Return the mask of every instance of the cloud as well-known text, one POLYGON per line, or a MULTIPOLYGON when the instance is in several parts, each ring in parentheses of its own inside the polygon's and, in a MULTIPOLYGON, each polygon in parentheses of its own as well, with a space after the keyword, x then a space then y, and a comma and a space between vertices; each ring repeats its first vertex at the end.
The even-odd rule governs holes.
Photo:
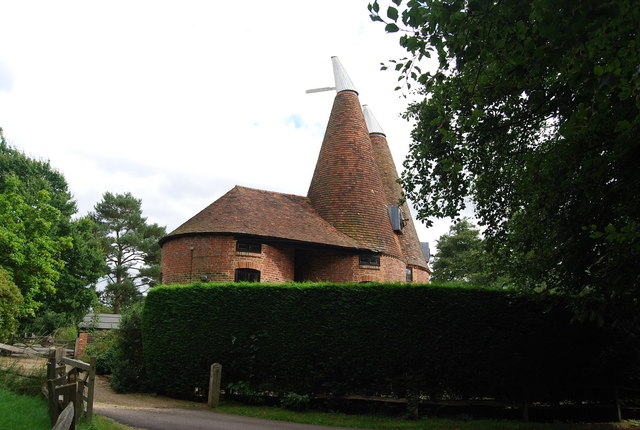
POLYGON ((297 129, 299 129, 303 127, 303 126, 306 127, 306 124, 303 123, 302 117, 298 114, 293 114, 288 117, 285 122, 287 124, 291 124, 297 129))
POLYGON ((0 60, 0 91, 10 92, 13 87, 13 83, 14 79, 12 71, 8 64, 0 60))

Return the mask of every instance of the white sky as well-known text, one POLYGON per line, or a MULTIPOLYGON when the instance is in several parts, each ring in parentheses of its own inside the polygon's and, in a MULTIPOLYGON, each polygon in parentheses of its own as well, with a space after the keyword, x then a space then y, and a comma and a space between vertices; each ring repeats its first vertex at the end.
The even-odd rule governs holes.
MULTIPOLYGON (((142 201, 144 216, 171 231, 236 185, 306 196, 335 93, 304 94, 307 89, 334 85, 330 56, 337 55, 360 93, 360 102, 369 105, 386 133, 399 172, 409 147, 411 125, 399 116, 408 103, 395 90, 397 73, 379 70, 381 62, 406 55, 397 42, 399 36, 385 34, 383 25, 369 20, 366 0, 217 2, 213 1, 0 1, 0 124, 9 143, 35 158, 46 159, 65 175, 82 216, 92 209, 104 192, 130 192, 142 201)), ((434 246, 437 238, 449 229, 448 219, 429 229, 416 222, 420 239, 434 246)))

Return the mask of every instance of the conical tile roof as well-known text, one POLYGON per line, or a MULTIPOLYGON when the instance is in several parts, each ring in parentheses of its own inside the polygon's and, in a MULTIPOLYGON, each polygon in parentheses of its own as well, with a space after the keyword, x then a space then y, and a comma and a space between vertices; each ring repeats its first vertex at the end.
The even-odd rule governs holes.
MULTIPOLYGON (((337 92, 308 194, 308 198, 315 210, 338 230, 353 238, 370 250, 402 258, 399 242, 392 230, 387 211, 386 195, 376 162, 370 137, 367 129, 357 93, 352 88, 337 92)), ((336 75, 336 89, 339 80, 336 75)))
MULTIPOLYGON (((368 106, 363 106, 364 115, 369 132, 375 159, 381 178, 385 195, 386 203, 389 206, 398 206, 403 196, 402 188, 398 182, 399 177, 396 168, 386 137, 375 117, 368 106)), ((408 206, 405 200, 400 206, 404 214, 405 223, 401 233, 398 236, 402 252, 408 264, 414 265, 426 268, 427 264, 420 243, 408 206)))

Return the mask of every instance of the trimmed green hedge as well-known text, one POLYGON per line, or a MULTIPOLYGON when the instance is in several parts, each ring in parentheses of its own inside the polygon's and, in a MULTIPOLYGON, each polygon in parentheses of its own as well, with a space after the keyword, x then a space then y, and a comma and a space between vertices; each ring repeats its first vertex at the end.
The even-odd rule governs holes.
POLYGON ((616 346, 625 339, 618 339, 609 331, 585 324, 571 324, 569 314, 541 300, 492 289, 455 288, 430 285, 384 284, 195 284, 153 288, 147 296, 143 316, 143 342, 149 382, 157 392, 183 398, 206 392, 210 365, 215 362, 223 364, 223 386, 229 383, 248 382, 252 388, 276 392, 393 395, 404 396, 408 392, 447 398, 489 397, 512 401, 531 400, 599 399, 611 397, 613 386, 620 382, 629 363, 628 351, 616 346))

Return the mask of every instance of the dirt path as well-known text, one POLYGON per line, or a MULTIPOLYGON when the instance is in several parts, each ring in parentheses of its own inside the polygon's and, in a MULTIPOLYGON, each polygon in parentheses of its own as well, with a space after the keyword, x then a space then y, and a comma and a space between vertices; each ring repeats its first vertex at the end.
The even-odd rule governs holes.
POLYGON ((125 407, 130 408, 145 408, 149 409, 164 408, 207 409, 207 405, 203 403, 174 399, 158 395, 137 393, 125 394, 119 394, 114 392, 109 385, 107 377, 99 375, 97 375, 94 396, 94 403, 125 407))

